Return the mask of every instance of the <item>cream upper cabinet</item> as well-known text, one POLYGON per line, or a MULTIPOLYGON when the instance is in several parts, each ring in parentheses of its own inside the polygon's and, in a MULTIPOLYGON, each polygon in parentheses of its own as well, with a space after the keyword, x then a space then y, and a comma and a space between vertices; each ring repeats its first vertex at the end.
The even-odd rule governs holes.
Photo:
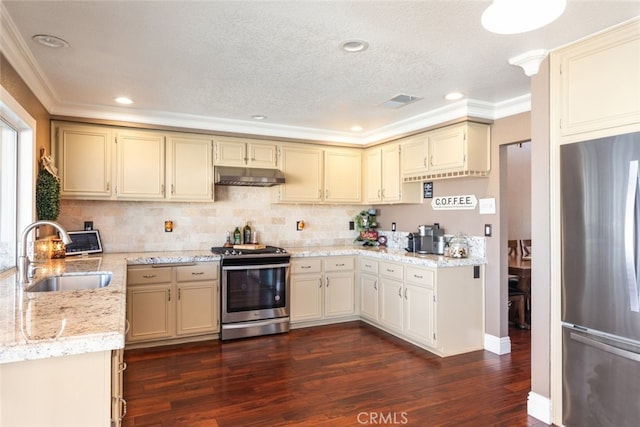
POLYGON ((552 105, 553 128, 558 129, 559 142, 570 142, 629 132, 636 130, 640 111, 640 20, 637 19, 624 25, 568 46, 551 53, 550 57, 552 94, 554 94, 552 105))
POLYGON ((400 145, 396 143, 391 144, 386 144, 381 147, 376 147, 366 150, 365 158, 366 169, 365 173, 366 179, 366 203, 386 203, 397 202, 401 200, 400 169, 400 145))
POLYGON ((466 122, 428 132, 428 149, 429 161, 428 165, 430 173, 436 176, 441 173, 443 177, 460 176, 484 176, 490 169, 490 151, 489 126, 485 124, 466 122))
POLYGON ((213 142, 211 138, 203 135, 148 131, 98 125, 84 125, 62 122, 53 122, 52 129, 54 153, 61 177, 61 198, 69 198, 95 200, 105 199, 118 200, 181 201, 212 201, 214 197, 213 184, 213 142))
POLYGON ((212 148, 213 141, 209 138, 201 138, 189 135, 176 136, 172 135, 167 137, 167 181, 169 188, 167 199, 178 201, 212 201, 214 197, 212 148))
POLYGON ((359 203, 363 200, 361 196, 362 188, 362 155, 360 149, 342 148, 332 148, 324 149, 319 146, 285 145, 280 148, 280 165, 286 181, 283 185, 275 186, 273 190, 273 202, 322 203, 359 203))
POLYGON ((116 135, 117 157, 117 177, 116 198, 126 200, 163 200, 165 196, 165 136, 159 133, 142 131, 126 130, 119 130, 116 135))
POLYGON ((266 168, 277 168, 277 144, 264 141, 235 138, 225 138, 217 137, 215 140, 215 165, 226 166, 266 168))
POLYGON ((428 170, 428 136, 424 134, 422 134, 404 138, 401 142, 401 160, 402 174, 403 176, 419 174, 425 174, 428 170))
POLYGON ((332 203, 360 203, 362 199, 362 154, 360 149, 338 148, 325 149, 324 158, 324 201, 332 203))
POLYGON ((88 125, 81 125, 66 123, 54 123, 52 127, 54 157, 57 163, 61 180, 61 190, 60 194, 62 198, 97 199, 110 199, 113 194, 113 187, 112 155, 114 144, 114 138, 111 128, 88 125))
POLYGON ((364 162, 365 166, 364 171, 365 203, 370 204, 407 203, 422 203, 421 182, 416 182, 405 184, 401 182, 401 145, 398 143, 390 143, 377 147, 366 149, 364 155, 364 162))
POLYGON ((280 154, 280 161, 281 169, 285 176, 285 184, 273 187, 274 202, 322 202, 324 194, 323 191, 323 150, 316 147, 309 147, 298 145, 290 145, 281 147, 280 154))

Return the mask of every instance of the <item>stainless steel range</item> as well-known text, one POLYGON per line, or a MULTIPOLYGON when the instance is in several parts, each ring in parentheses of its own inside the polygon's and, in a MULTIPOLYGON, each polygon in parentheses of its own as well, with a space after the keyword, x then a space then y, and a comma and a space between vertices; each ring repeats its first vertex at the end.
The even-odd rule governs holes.
POLYGON ((211 247, 213 253, 221 255, 221 281, 222 285, 221 306, 221 328, 220 339, 225 340, 255 336, 288 332, 290 327, 290 288, 289 277, 290 255, 282 248, 268 246, 262 249, 236 249, 221 247, 211 247))

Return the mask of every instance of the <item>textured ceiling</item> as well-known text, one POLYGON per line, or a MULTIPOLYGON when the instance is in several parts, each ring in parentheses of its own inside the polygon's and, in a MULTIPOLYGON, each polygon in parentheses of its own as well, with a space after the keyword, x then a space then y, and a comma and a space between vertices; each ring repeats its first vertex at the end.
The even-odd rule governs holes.
POLYGON ((500 116, 501 106, 510 105, 527 110, 529 81, 520 68, 508 64, 508 59, 533 49, 552 49, 639 15, 640 1, 569 1, 564 15, 546 28, 519 35, 495 35, 482 29, 479 17, 491 1, 20 1, 2 0, 2 52, 18 70, 52 114, 106 118, 206 129, 360 143, 365 143, 419 129, 456 114, 500 116), (70 48, 55 50, 36 44, 30 37, 45 33, 68 40, 70 48), (398 109, 387 109, 378 105, 401 93, 418 96, 421 100, 398 109), (342 42, 353 38, 367 41, 370 47, 362 53, 348 53, 339 49, 342 42), (455 103, 443 100, 444 94, 454 90, 464 92, 469 99, 455 103), (117 107, 112 99, 123 94, 136 100, 130 107, 117 107), (259 123, 250 117, 257 113, 268 117, 259 123), (350 132, 352 125, 362 126, 363 132, 350 132))

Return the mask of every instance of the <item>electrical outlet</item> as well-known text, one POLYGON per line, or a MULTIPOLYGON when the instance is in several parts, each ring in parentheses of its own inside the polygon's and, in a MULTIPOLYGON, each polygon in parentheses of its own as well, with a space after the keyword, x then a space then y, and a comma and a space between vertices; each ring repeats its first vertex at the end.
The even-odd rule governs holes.
POLYGON ((396 223, 394 222, 392 222, 391 227, 391 231, 394 232, 396 231, 396 223))
POLYGON ((484 227, 484 236, 489 237, 492 235, 492 228, 491 224, 485 224, 484 227))
POLYGON ((305 225, 304 221, 301 220, 296 222, 296 230, 298 231, 302 231, 304 229, 305 225))
POLYGON ((355 229, 355 225, 354 221, 349 221, 349 230, 353 230, 355 229))

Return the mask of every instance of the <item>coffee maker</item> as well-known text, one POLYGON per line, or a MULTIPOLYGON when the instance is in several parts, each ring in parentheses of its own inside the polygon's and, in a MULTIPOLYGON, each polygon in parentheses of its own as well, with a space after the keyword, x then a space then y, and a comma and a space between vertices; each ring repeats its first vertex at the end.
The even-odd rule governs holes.
POLYGON ((405 250, 420 254, 444 254, 444 229, 440 227, 438 223, 431 225, 422 225, 418 226, 418 232, 410 233, 408 237, 408 246, 405 250))

